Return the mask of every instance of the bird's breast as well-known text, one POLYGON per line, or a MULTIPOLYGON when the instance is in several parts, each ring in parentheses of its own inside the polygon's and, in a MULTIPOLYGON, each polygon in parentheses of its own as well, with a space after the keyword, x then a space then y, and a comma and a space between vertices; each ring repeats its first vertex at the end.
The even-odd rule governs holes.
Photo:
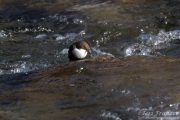
POLYGON ((87 55, 87 51, 84 49, 78 49, 76 48, 72 50, 72 54, 75 55, 73 56, 79 59, 82 59, 86 57, 87 55))

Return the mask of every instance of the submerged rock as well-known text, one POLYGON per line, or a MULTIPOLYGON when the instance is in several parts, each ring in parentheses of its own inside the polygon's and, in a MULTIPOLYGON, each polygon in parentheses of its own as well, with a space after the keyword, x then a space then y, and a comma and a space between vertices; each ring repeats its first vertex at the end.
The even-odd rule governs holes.
POLYGON ((0 93, 0 118, 5 119, 32 119, 37 120, 41 119, 45 120, 52 119, 62 119, 66 120, 73 119, 107 119, 113 119, 117 118, 122 119, 128 119, 132 118, 137 119, 139 116, 138 112, 143 110, 156 112, 157 111, 170 111, 175 112, 179 110, 180 96, 179 98, 180 70, 180 59, 163 57, 134 56, 123 58, 116 58, 109 56, 80 61, 63 64, 56 66, 21 74, 7 75, 0 76, 0 84, 1 88, 0 93))

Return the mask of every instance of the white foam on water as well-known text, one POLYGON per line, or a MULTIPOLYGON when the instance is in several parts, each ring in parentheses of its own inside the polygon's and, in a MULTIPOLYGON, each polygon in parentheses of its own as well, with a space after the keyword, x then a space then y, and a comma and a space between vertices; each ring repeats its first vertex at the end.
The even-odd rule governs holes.
POLYGON ((92 57, 105 56, 114 56, 110 53, 104 52, 99 49, 95 47, 92 47, 91 50, 93 51, 92 55, 94 56, 92 57))
POLYGON ((177 30, 166 32, 164 30, 160 30, 158 34, 157 35, 151 34, 153 33, 147 34, 144 33, 140 35, 135 39, 139 41, 140 42, 130 44, 128 45, 123 46, 125 45, 120 46, 124 48, 124 56, 140 55, 151 56, 151 55, 156 56, 164 56, 163 54, 159 52, 154 52, 158 49, 166 48, 169 47, 168 43, 173 41, 174 40, 179 40, 180 38, 180 30, 177 30))
POLYGON ((78 35, 75 33, 67 33, 67 34, 63 36, 64 35, 57 35, 56 40, 56 41, 68 39, 71 40, 72 40, 78 35))
POLYGON ((66 34, 65 38, 72 39, 73 39, 78 35, 75 33, 69 33, 67 34, 66 34))
POLYGON ((64 36, 60 35, 59 34, 56 38, 57 42, 59 40, 64 40, 66 38, 64 36))
POLYGON ((3 71, 5 75, 6 74, 13 74, 17 73, 28 72, 30 68, 29 67, 33 65, 29 62, 21 61, 19 61, 17 62, 8 66, 11 68, 9 70, 5 70, 3 71))
POLYGON ((25 61, 18 61, 12 64, 7 64, 6 66, 10 69, 6 70, 0 69, 0 75, 6 74, 10 74, 23 73, 27 72, 41 68, 45 68, 53 65, 50 64, 50 63, 42 61, 37 62, 39 63, 33 64, 31 62, 25 61))
POLYGON ((81 31, 80 31, 79 35, 81 36, 86 34, 86 32, 87 31, 83 30, 81 31))
POLYGON ((24 54, 26 55, 22 55, 22 58, 30 58, 32 56, 28 54, 24 54))
POLYGON ((38 26, 36 29, 36 27, 34 28, 28 28, 30 27, 23 28, 19 27, 19 28, 14 30, 10 30, 10 33, 7 34, 14 33, 26 33, 31 32, 35 33, 40 32, 49 32, 47 33, 52 32, 52 30, 42 26, 38 26))
POLYGON ((59 53, 62 54, 68 54, 68 50, 70 50, 66 48, 64 49, 59 53))
POLYGON ((63 56, 64 57, 65 55, 67 59, 68 57, 68 50, 70 49, 64 48, 63 50, 59 52, 60 51, 55 51, 54 57, 61 58, 63 56))
POLYGON ((0 37, 7 37, 7 36, 3 30, 1 30, 0 33, 0 37))
POLYGON ((38 35, 34 38, 37 38, 38 39, 47 37, 47 35, 45 34, 42 34, 38 35))
POLYGON ((164 30, 160 30, 158 34, 157 35, 149 34, 142 34, 135 39, 139 40, 144 44, 148 46, 156 46, 161 44, 170 42, 174 40, 180 39, 180 30, 177 30, 166 32, 164 30))
POLYGON ((0 75, 3 75, 4 74, 4 70, 1 70, 0 68, 0 75))
POLYGON ((151 55, 149 54, 153 51, 152 50, 151 48, 146 46, 142 44, 137 43, 133 43, 135 44, 132 44, 126 48, 124 50, 124 56, 140 55, 151 55))

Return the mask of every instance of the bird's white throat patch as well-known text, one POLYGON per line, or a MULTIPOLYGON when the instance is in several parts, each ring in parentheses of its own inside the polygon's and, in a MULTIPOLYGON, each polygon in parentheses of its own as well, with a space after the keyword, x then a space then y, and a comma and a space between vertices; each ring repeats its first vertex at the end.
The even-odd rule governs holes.
POLYGON ((82 59, 86 57, 87 53, 88 52, 84 49, 79 49, 75 48, 72 52, 73 55, 77 58, 82 59))

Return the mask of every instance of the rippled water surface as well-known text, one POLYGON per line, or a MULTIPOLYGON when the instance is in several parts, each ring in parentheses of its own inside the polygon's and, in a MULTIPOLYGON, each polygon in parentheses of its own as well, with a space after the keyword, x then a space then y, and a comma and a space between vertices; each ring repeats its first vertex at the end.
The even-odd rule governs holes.
MULTIPOLYGON (((0 83, 2 95, 5 94, 3 90, 10 90, 9 85, 15 89, 20 90, 18 85, 4 82, 5 81, 16 81, 15 84, 20 84, 20 88, 22 87, 21 82, 24 84, 23 79, 28 83, 33 84, 36 79, 41 79, 41 77, 33 77, 31 82, 31 78, 28 76, 31 71, 58 65, 63 64, 68 62, 68 48, 73 42, 81 40, 87 40, 91 45, 93 59, 94 58, 102 56, 128 57, 134 55, 138 55, 159 57, 163 56, 176 58, 180 58, 180 4, 179 0, 174 0, 170 1, 166 0, 104 0, 68 0, 64 1, 60 0, 41 0, 37 1, 33 0, 26 1, 20 0, 8 0, 4 1, 0 1, 0 74, 3 80, 2 83, 8 85, 4 87, 0 83)), ((137 111, 155 111, 163 109, 164 111, 169 110, 178 112, 179 108, 179 102, 169 102, 172 96, 169 94, 164 96, 165 93, 153 95, 146 101, 145 97, 153 94, 151 92, 138 99, 138 87, 142 88, 139 92, 143 91, 147 87, 145 83, 152 80, 148 77, 145 82, 142 82, 143 78, 139 78, 135 75, 130 73, 124 73, 131 76, 127 78, 126 77, 116 86, 107 86, 103 87, 102 81, 96 81, 104 78, 107 83, 108 79, 113 79, 115 84, 116 79, 122 77, 112 75, 104 77, 107 73, 95 74, 91 74, 91 70, 100 70, 95 67, 91 69, 80 65, 73 67, 70 64, 70 69, 68 66, 63 68, 64 72, 58 73, 66 78, 60 77, 55 74, 46 76, 40 75, 45 80, 49 78, 48 84, 55 81, 62 81, 62 86, 56 86, 56 88, 51 87, 51 89, 56 89, 60 87, 62 93, 57 98, 53 98, 53 105, 46 104, 47 108, 40 104, 38 113, 32 114, 33 110, 28 102, 35 102, 33 105, 38 101, 42 101, 43 97, 50 101, 51 91, 42 90, 42 98, 39 100, 39 94, 33 94, 34 98, 28 98, 32 93, 26 94, 22 103, 16 100, 5 101, 0 103, 3 108, 0 112, 0 118, 12 118, 10 117, 4 117, 1 115, 12 115, 14 119, 28 119, 32 116, 13 114, 13 110, 19 112, 24 110, 32 115, 34 119, 38 119, 38 115, 46 115, 50 118, 52 112, 55 118, 60 116, 54 111, 59 111, 59 106, 63 112, 62 118, 67 118, 64 111, 69 114, 81 108, 88 112, 76 119, 86 119, 90 116, 89 112, 95 109, 98 111, 99 119, 126 120, 132 120, 137 119, 137 111), (83 94, 82 86, 87 87, 84 94, 94 88, 96 93, 90 93, 89 96, 83 94), (121 99, 122 97, 126 97, 121 102, 122 107, 118 108, 112 101, 118 104, 117 99, 121 99), (82 93, 68 93, 65 89, 77 90, 79 87, 82 93), (82 79, 81 83, 72 82, 74 77, 78 79, 82 79), (108 109, 107 105, 104 109, 101 105, 105 105, 107 103, 109 107, 113 105, 112 109, 108 109), (130 88, 129 86, 139 82, 135 88, 130 88), (107 98, 112 100, 110 103, 102 101, 107 98), (62 97, 66 98, 70 97, 70 101, 63 101, 62 97), (6 107, 16 105, 16 107, 12 110, 6 107), (121 82, 125 85, 124 89, 120 84, 121 82), (92 101, 87 104, 83 101, 92 101), (68 86, 66 86, 66 80, 71 80, 67 82, 68 86), (154 104, 148 105, 154 101, 156 101, 154 104), (73 74, 70 78, 66 76, 73 74), (126 101, 131 101, 128 105, 126 101), (17 107, 22 105, 23 108, 17 107), (129 82, 122 81, 127 80, 131 82, 129 82), (141 87, 145 84, 145 88, 141 87), (85 75, 82 74, 84 70, 85 75), (145 105, 140 103, 147 103, 145 105), (79 94, 80 98, 77 97, 79 94), (162 102, 164 99, 165 103, 162 102)), ((178 68, 169 68, 164 72, 177 72, 178 68)), ((39 89, 35 90, 24 85, 27 87, 22 90, 30 91, 36 93, 39 89)), ((144 75, 144 71, 137 67, 137 71, 144 75)), ((80 113, 76 112, 68 120, 72 119, 80 113)), ((175 76, 172 80, 168 77, 173 84, 173 80, 177 80, 180 78, 175 76)), ((25 93, 19 91, 18 95, 22 97, 25 93)), ((176 81, 173 85, 177 87, 179 83, 176 81)), ((89 119, 97 119, 97 116, 93 116, 89 119)), ((177 92, 176 97, 179 99, 177 92)), ((106 65, 105 69, 109 69, 106 65)), ((143 113, 139 113, 141 117, 143 113)), ((97 113, 94 111, 93 114, 97 113)))
POLYGON ((60 1, 41 1, 37 2, 32 0, 33 1, 17 3, 19 1, 12 1, 2 2, 0 16, 1 16, 0 23, 0 74, 8 74, 31 71, 32 70, 55 65, 66 62, 68 61, 67 54, 69 45, 78 40, 87 40, 91 43, 94 57, 105 55, 113 55, 116 57, 121 57, 135 55, 169 56, 179 57, 179 37, 180 32, 179 27, 179 1, 174 1, 170 2, 161 0, 155 1, 151 1, 145 0, 141 2, 128 0, 122 1, 76 1, 72 2, 68 1, 64 2, 60 1))

